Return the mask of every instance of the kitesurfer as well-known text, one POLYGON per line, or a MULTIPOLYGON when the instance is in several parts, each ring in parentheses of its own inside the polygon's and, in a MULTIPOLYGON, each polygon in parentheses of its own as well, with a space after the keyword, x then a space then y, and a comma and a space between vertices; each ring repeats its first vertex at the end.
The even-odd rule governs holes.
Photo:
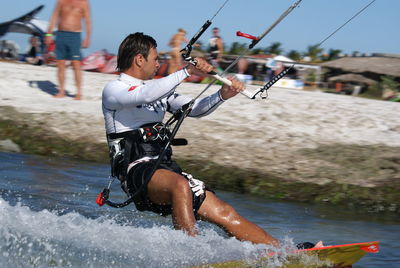
MULTIPOLYGON (((193 74, 205 76, 215 68, 200 57, 194 59, 198 62, 196 66, 189 64, 184 68, 160 79, 152 80, 159 66, 156 40, 149 36, 138 32, 126 37, 119 46, 117 67, 121 74, 117 79, 108 83, 105 87, 102 94, 102 105, 108 142, 110 150, 112 172, 121 182, 121 186, 128 196, 134 197, 134 203, 139 211, 151 211, 163 215, 172 214, 173 226, 194 237, 198 232, 196 226, 196 220, 201 219, 215 224, 221 227, 230 235, 242 241, 249 241, 256 243, 278 245, 278 240, 270 235, 260 227, 238 214, 233 207, 218 198, 216 194, 205 186, 203 182, 184 172, 172 158, 172 151, 170 147, 159 167, 149 179, 152 167, 170 133, 167 127, 162 123, 166 112, 174 113, 192 99, 178 93, 174 90, 184 79, 193 74)), ((209 114, 226 101, 235 96, 244 89, 244 85, 240 82, 231 77, 232 86, 224 85, 216 92, 206 97, 197 99, 189 115, 193 117, 201 117, 209 114)))

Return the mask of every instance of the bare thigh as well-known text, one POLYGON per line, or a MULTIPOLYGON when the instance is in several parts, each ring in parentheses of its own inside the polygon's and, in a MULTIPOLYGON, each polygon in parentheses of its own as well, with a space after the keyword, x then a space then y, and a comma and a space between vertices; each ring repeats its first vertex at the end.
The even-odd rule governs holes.
POLYGON ((182 229, 188 234, 193 236, 197 234, 195 226, 196 219, 195 219, 193 211, 193 203, 192 193, 187 180, 183 176, 165 169, 161 169, 156 171, 148 185, 148 197, 152 203, 160 205, 172 205, 172 217, 173 223, 176 229, 182 229))
POLYGON ((174 172, 164 169, 157 170, 148 184, 147 189, 148 196, 151 201, 156 204, 165 205, 172 203, 173 192, 177 190, 180 186, 184 188, 188 188, 188 184, 186 179, 182 176, 174 172))

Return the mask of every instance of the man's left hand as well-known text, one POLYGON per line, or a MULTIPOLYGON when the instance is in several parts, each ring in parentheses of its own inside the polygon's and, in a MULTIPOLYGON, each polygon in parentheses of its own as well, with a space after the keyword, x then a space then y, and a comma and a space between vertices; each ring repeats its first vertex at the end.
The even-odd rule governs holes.
POLYGON ((195 75, 204 76, 209 76, 208 73, 212 71, 213 71, 214 67, 211 65, 205 60, 201 58, 197 57, 193 59, 196 61, 196 65, 188 64, 188 66, 186 68, 190 75, 195 74, 195 75))
POLYGON ((222 99, 225 100, 226 100, 235 96, 246 88, 244 84, 233 77, 228 77, 228 78, 232 83, 232 85, 230 86, 224 84, 221 89, 220 91, 222 99))

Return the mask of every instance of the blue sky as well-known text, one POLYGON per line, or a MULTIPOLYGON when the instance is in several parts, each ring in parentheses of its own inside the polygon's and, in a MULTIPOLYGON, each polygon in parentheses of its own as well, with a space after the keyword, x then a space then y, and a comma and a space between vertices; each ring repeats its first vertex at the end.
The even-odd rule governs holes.
MULTIPOLYGON (((211 18, 225 0, 204 0, 198 1, 184 0, 155 0, 151 1, 127 0, 108 1, 104 0, 90 0, 93 25, 93 34, 90 48, 83 50, 84 55, 102 49, 106 49, 110 52, 116 53, 119 45, 123 38, 130 33, 139 31, 153 36, 158 41, 158 51, 167 51, 169 39, 180 27, 186 29, 188 38, 192 37, 206 20, 211 18)), ((257 47, 267 47, 273 42, 280 42, 285 53, 291 50, 305 51, 309 45, 317 44, 372 0, 303 0, 299 8, 295 9, 291 14, 257 45, 257 47)), ((331 48, 340 49, 345 53, 356 51, 363 53, 393 53, 400 54, 400 20, 399 16, 400 6, 400 0, 378 0, 357 18, 323 44, 322 48, 327 51, 331 48)), ((207 43, 213 26, 219 27, 225 44, 229 45, 233 42, 249 43, 248 39, 236 37, 236 31, 240 31, 254 35, 259 35, 272 23, 292 4, 295 0, 230 0, 225 7, 214 20, 212 26, 200 39, 203 43, 207 43)), ((3 0, 1 5, 5 8, 0 9, 0 22, 10 20, 27 12, 41 4, 46 6, 39 14, 36 18, 48 21, 55 6, 56 0, 3 0)), ((27 48, 28 36, 21 34, 9 34, 1 38, 17 41, 23 51, 27 48)))

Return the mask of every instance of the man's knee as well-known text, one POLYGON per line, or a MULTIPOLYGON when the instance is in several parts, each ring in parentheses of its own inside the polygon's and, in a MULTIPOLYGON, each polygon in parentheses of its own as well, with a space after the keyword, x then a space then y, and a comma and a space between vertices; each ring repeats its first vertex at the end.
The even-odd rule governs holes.
POLYGON ((190 187, 188 181, 182 176, 180 175, 179 174, 175 180, 175 183, 172 190, 172 194, 174 195, 178 195, 184 197, 192 197, 192 195, 190 187))
POLYGON ((65 69, 66 65, 65 60, 58 60, 57 62, 57 66, 60 70, 60 68, 65 69))
POLYGON ((233 217, 237 217, 238 215, 234 208, 228 204, 224 202, 223 205, 222 203, 218 209, 218 213, 221 218, 228 219, 232 219, 233 217))
POLYGON ((206 220, 217 224, 225 228, 227 228, 229 225, 236 224, 240 221, 240 216, 233 207, 226 203, 220 200, 217 200, 219 201, 212 204, 207 204, 207 208, 203 208, 201 212, 201 216, 206 220))
POLYGON ((80 72, 81 68, 81 61, 75 60, 72 61, 72 66, 74 70, 79 70, 80 72))

